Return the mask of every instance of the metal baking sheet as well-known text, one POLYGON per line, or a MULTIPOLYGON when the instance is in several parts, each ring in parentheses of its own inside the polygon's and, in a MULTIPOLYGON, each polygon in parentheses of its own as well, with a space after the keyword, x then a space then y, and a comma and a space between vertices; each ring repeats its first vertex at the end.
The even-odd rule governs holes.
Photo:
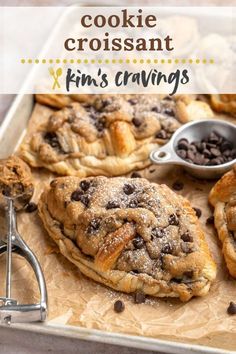
MULTIPOLYGON (((76 339, 81 343, 84 341, 88 341, 100 343, 105 343, 108 345, 119 345, 119 353, 124 353, 126 347, 142 349, 148 351, 157 351, 167 353, 185 354, 190 352, 193 353, 232 353, 232 351, 203 346, 175 342, 140 336, 128 335, 113 333, 92 329, 88 329, 80 327, 76 327, 67 325, 59 325, 51 324, 47 322, 43 324, 36 323, 34 324, 12 324, 11 327, 23 331, 40 333, 44 335, 51 334, 51 335, 68 337, 76 339)), ((24 95, 20 93, 15 99, 0 128, 0 158, 6 157, 16 150, 23 136, 34 105, 34 99, 33 95, 24 95)), ((58 31, 62 25, 66 17, 65 13, 57 26, 58 31)), ((53 39, 53 35, 49 40, 43 52, 45 53, 47 47, 53 39)), ((87 5, 91 6, 93 2, 89 2, 87 5)), ((30 78, 29 76, 26 81, 25 86, 30 78)), ((33 74, 33 68, 31 75, 33 74)))

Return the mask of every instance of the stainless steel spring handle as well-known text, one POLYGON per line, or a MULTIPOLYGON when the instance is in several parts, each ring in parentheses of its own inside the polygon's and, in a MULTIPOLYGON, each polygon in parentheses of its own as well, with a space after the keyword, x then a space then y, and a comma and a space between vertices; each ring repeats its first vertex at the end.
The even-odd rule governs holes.
POLYGON ((23 240, 19 234, 17 228, 16 213, 14 207, 14 200, 6 197, 7 205, 6 211, 7 225, 7 235, 6 240, 0 242, 0 254, 7 253, 6 264, 6 297, 1 297, 0 301, 2 304, 0 307, 0 322, 9 324, 12 322, 24 322, 45 321, 47 314, 47 291, 44 276, 40 265, 35 255, 34 254, 23 240), (40 297, 40 302, 36 304, 18 304, 17 301, 11 298, 11 276, 12 252, 19 254, 27 260, 33 269, 39 285, 40 297))

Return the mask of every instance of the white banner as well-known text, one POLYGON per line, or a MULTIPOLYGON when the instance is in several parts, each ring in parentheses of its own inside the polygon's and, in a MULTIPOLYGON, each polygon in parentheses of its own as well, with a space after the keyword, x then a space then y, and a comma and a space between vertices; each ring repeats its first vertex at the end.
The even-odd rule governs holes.
POLYGON ((6 7, 0 8, 1 40, 2 47, 0 61, 1 78, 0 83, 0 93, 62 93, 161 93, 165 94, 186 93, 236 93, 235 73, 236 55, 235 8, 231 7, 121 7, 29 7, 6 7))

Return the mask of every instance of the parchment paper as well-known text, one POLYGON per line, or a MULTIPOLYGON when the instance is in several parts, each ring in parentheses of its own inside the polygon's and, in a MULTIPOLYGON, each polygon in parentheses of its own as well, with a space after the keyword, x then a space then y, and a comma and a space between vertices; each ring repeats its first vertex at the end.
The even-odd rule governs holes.
MULTIPOLYGON (((206 220, 212 213, 207 201, 208 192, 215 182, 197 180, 178 168, 151 166, 140 173, 151 181, 159 183, 164 183, 171 187, 174 181, 179 180, 184 182, 184 189, 178 192, 189 199, 193 207, 201 208, 202 214, 200 220, 208 243, 218 268, 217 278, 212 285, 209 293, 206 297, 192 299, 187 303, 183 303, 176 299, 161 299, 148 297, 144 304, 134 304, 132 295, 119 293, 95 282, 82 275, 78 269, 60 254, 57 247, 47 234, 43 227, 37 212, 30 214, 23 212, 18 212, 18 228, 23 238, 35 253, 39 260, 43 269, 47 285, 49 300, 49 322, 59 324, 67 324, 128 334, 133 334, 197 344, 202 344, 232 350, 236 350, 236 316, 229 316, 226 311, 230 301, 236 300, 236 281, 229 276, 221 253, 221 246, 217 236, 216 231, 212 225, 206 225, 206 220), (125 312, 118 314, 114 312, 113 305, 117 299, 122 299, 125 304, 125 312)), ((14 297, 23 303, 34 302, 38 300, 38 290, 36 280, 31 269, 23 259, 14 254, 12 284, 14 297)), ((33 170, 36 190, 33 199, 36 203, 43 188, 54 177, 51 173, 43 170, 33 170)), ((30 125, 30 129, 34 129, 34 119, 43 120, 51 111, 37 104, 30 125)), ((4 216, 0 215, 0 233, 4 234, 4 216)), ((3 274, 5 258, 0 259, 1 274, 3 274)), ((1 286, 5 279, 2 275, 0 289, 2 294, 5 289, 1 286)))

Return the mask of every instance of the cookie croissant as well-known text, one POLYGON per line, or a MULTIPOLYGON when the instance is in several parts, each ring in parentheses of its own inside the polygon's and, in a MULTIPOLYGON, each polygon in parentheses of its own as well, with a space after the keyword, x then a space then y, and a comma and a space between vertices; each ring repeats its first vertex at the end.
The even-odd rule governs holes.
POLYGON ((146 294, 158 297, 176 297, 185 302, 194 296, 203 296, 209 291, 210 285, 216 275, 216 266, 211 256, 202 231, 194 211, 187 200, 177 195, 164 185, 158 185, 141 178, 130 178, 118 177, 114 178, 100 177, 89 178, 81 180, 77 177, 62 177, 53 180, 48 188, 42 194, 39 203, 39 214, 48 233, 57 244, 62 254, 79 268, 82 273, 96 281, 106 285, 116 290, 130 293, 141 291, 146 294))

